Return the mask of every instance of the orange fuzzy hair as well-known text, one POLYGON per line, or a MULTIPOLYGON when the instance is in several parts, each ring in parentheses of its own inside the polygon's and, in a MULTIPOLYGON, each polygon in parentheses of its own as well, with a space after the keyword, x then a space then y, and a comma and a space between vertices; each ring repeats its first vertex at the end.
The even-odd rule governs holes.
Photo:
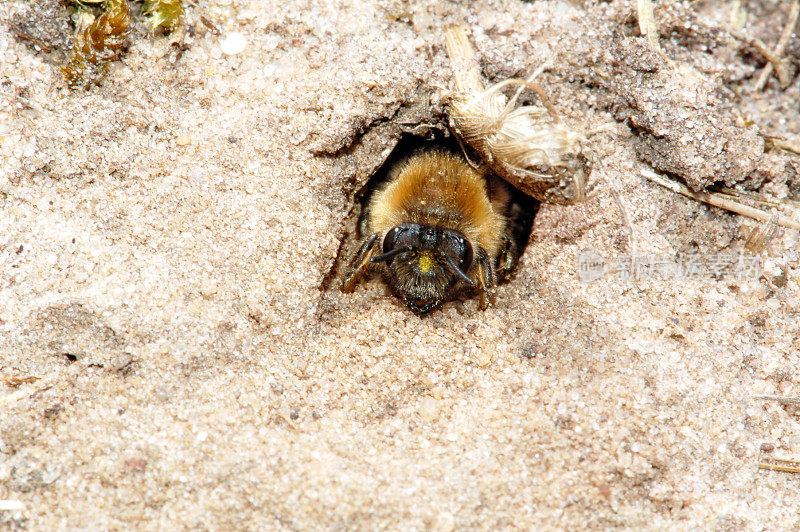
POLYGON ((412 157, 391 174, 388 183, 375 194, 370 203, 368 221, 371 231, 384 235, 392 228, 402 223, 416 223, 424 225, 443 227, 460 231, 474 246, 483 248, 491 258, 498 252, 501 237, 506 222, 502 215, 495 211, 489 198, 486 179, 458 157, 446 153, 432 152, 412 157))

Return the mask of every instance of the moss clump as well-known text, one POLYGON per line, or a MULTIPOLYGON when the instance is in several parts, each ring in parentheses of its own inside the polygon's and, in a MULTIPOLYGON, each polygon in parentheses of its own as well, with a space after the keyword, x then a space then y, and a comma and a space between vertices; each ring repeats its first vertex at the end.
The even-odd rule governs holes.
MULTIPOLYGON (((127 43, 131 22, 131 11, 128 0, 70 0, 78 8, 75 42, 68 62, 62 70, 70 86, 87 88, 93 83, 99 82, 106 70, 109 62, 116 59, 127 43), (96 16, 97 6, 101 6, 102 12, 96 16)), ((184 15, 182 0, 144 0, 142 13, 145 17, 150 28, 155 33, 160 27, 167 33, 171 33, 179 27, 184 15)))
POLYGON ((182 0, 144 0, 143 12, 153 33, 162 27, 167 33, 173 32, 179 25, 184 13, 184 9, 182 4, 182 0))
POLYGON ((108 62, 116 58, 126 42, 130 32, 131 14, 127 0, 104 0, 103 5, 103 12, 95 18, 83 3, 79 3, 80 11, 75 43, 69 62, 62 69, 65 76, 70 86, 87 88, 101 78, 107 67, 108 62))

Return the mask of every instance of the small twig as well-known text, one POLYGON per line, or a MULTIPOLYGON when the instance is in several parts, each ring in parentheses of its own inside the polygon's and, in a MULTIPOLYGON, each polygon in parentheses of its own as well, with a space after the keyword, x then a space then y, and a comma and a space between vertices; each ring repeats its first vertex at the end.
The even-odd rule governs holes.
POLYGON ((755 203, 759 203, 767 206, 779 208, 783 207, 800 208, 800 201, 788 198, 775 198, 771 199, 761 194, 741 190, 733 189, 727 187, 723 187, 715 191, 720 194, 729 196, 735 199, 751 201, 755 203))
POLYGON ((800 466, 789 466, 777 464, 773 464, 766 462, 761 462, 758 464, 758 468, 764 470, 779 471, 793 473, 800 473, 800 466))
POLYGON ((610 190, 612 196, 620 212, 622 224, 628 234, 628 245, 630 253, 634 257, 636 254, 637 248, 635 239, 633 229, 630 223, 626 208, 622 201, 618 188, 614 185, 611 185, 610 190))
POLYGON ((761 91, 765 85, 774 68, 779 78, 781 88, 787 87, 791 81, 788 76, 780 58, 789 42, 800 17, 800 0, 794 0, 792 6, 788 21, 780 37, 773 54, 777 58, 777 62, 770 61, 763 69, 754 87, 754 91, 761 91))
POLYGON ((800 464, 800 457, 796 458, 788 458, 776 456, 770 456, 765 458, 765 461, 772 462, 786 463, 795 464, 800 464))
POLYGON ((769 64, 774 67, 779 78, 783 75, 784 77, 788 77, 785 67, 779 57, 774 54, 764 42, 757 38, 745 34, 742 30, 734 29, 729 29, 730 34, 737 39, 751 46, 757 50, 769 64))
POLYGON ((742 7, 741 0, 736 0, 733 4, 733 8, 730 15, 730 24, 732 28, 738 30, 744 27, 746 20, 746 11, 742 7))
POLYGON ((31 385, 33 386, 17 390, 14 392, 0 398, 0 407, 11 405, 21 399, 32 396, 39 392, 44 391, 52 387, 51 383, 41 380, 31 385))
POLYGON ((22 384, 32 383, 38 380, 40 378, 33 376, 24 376, 22 377, 0 377, 0 381, 7 386, 14 388, 18 387, 22 384))
POLYGON ((717 190, 718 193, 732 198, 743 199, 768 206, 773 207, 778 207, 782 204, 780 200, 772 200, 758 194, 729 188, 727 187, 723 187, 717 190))
MULTIPOLYGON (((755 219, 764 222, 768 222, 772 219, 772 215, 762 210, 735 202, 719 195, 706 192, 694 192, 684 185, 675 181, 664 178, 655 173, 648 170, 641 170, 640 173, 643 177, 675 192, 704 203, 755 219)), ((788 228, 800 230, 800 222, 783 216, 778 216, 778 225, 788 228)))
POLYGON ((468 39, 465 26, 456 26, 448 29, 445 35, 445 45, 454 73, 456 90, 463 93, 472 94, 484 91, 484 83, 480 71, 478 60, 474 49, 468 39))
POLYGON ((200 17, 201 22, 210 30, 212 34, 217 35, 221 35, 222 31, 219 28, 214 22, 202 14, 200 17))
POLYGON ((782 404, 800 404, 800 397, 794 397, 771 395, 755 395, 752 399, 758 399, 763 400, 774 401, 778 402, 782 404))

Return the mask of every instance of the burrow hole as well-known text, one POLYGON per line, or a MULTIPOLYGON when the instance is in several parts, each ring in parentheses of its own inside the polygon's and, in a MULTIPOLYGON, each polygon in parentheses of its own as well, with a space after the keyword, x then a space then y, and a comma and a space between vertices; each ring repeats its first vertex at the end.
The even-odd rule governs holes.
MULTIPOLYGON (((410 134, 403 134, 387 158, 369 179, 365 185, 354 194, 354 205, 345 224, 345 231, 334 264, 324 279, 321 290, 338 289, 343 275, 350 263, 361 241, 364 237, 366 211, 373 194, 377 190, 386 182, 392 169, 410 157, 430 150, 448 151, 463 156, 462 148, 453 136, 438 131, 429 136, 421 136, 410 134)), ((535 216, 539 207, 539 201, 511 186, 512 198, 506 215, 511 223, 511 230, 520 258, 528 244, 535 216)), ((506 281, 513 278, 513 273, 506 281)))

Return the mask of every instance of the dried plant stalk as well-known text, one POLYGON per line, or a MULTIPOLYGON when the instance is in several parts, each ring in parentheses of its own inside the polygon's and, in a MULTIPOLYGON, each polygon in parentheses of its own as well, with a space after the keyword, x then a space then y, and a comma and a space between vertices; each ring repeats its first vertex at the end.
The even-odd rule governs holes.
POLYGON ((800 458, 790 457, 773 456, 765 457, 768 461, 779 463, 800 465, 800 458))
POLYGON ((1 381, 6 385, 14 388, 18 387, 23 384, 35 382, 39 378, 32 376, 27 376, 19 377, 13 376, 11 377, 4 377, 0 378, 0 382, 1 381))
POLYGON ((800 404, 800 397, 795 397, 772 395, 756 395, 752 398, 762 400, 775 401, 781 404, 800 404))
POLYGON ((780 59, 792 36, 800 18, 800 0, 794 0, 792 4, 791 10, 788 21, 780 37, 773 54, 778 60, 767 64, 762 71, 754 87, 754 91, 759 91, 764 88, 774 67, 778 75, 781 88, 785 89, 791 82, 780 59))
POLYGON ((658 31, 653 12, 653 8, 651 0, 637 0, 637 11, 639 27, 642 34, 648 41, 654 51, 662 53, 658 38, 658 31))
POLYGON ((90 23, 80 24, 77 32, 75 45, 69 62, 62 70, 70 85, 74 87, 78 86, 87 87, 92 83, 98 81, 104 72, 108 62, 114 59, 124 45, 130 32, 131 13, 127 0, 105 0, 104 5, 104 12, 90 23))
POLYGON ((701 202, 749 217, 756 220, 767 223, 774 223, 782 227, 800 230, 800 221, 778 215, 773 219, 773 215, 762 210, 730 200, 718 194, 703 192, 694 192, 684 185, 676 181, 665 178, 649 170, 641 170, 640 174, 647 179, 677 193, 701 202))
POLYGON ((538 85, 531 82, 538 72, 527 81, 510 79, 485 88, 474 51, 462 26, 448 29, 445 37, 447 51, 454 74, 456 90, 446 95, 451 125, 457 136, 473 149, 494 172, 524 192, 543 202, 562 204, 572 204, 585 200, 590 166, 583 149, 585 135, 565 125, 538 85), (526 87, 536 90, 544 107, 525 106, 515 107, 521 92, 526 87), (501 91, 512 84, 520 87, 509 101, 501 91))
MULTIPOLYGON (((769 63, 776 73, 778 77, 782 87, 787 86, 790 82, 786 67, 780 58, 773 53, 764 42, 759 39, 749 36, 742 30, 732 28, 729 32, 733 37, 755 48, 769 63)), ((766 84, 766 77, 764 82, 766 84)))
POLYGON ((778 471, 792 473, 800 473, 800 466, 792 466, 777 464, 766 462, 760 462, 758 465, 759 469, 765 470, 778 471))

